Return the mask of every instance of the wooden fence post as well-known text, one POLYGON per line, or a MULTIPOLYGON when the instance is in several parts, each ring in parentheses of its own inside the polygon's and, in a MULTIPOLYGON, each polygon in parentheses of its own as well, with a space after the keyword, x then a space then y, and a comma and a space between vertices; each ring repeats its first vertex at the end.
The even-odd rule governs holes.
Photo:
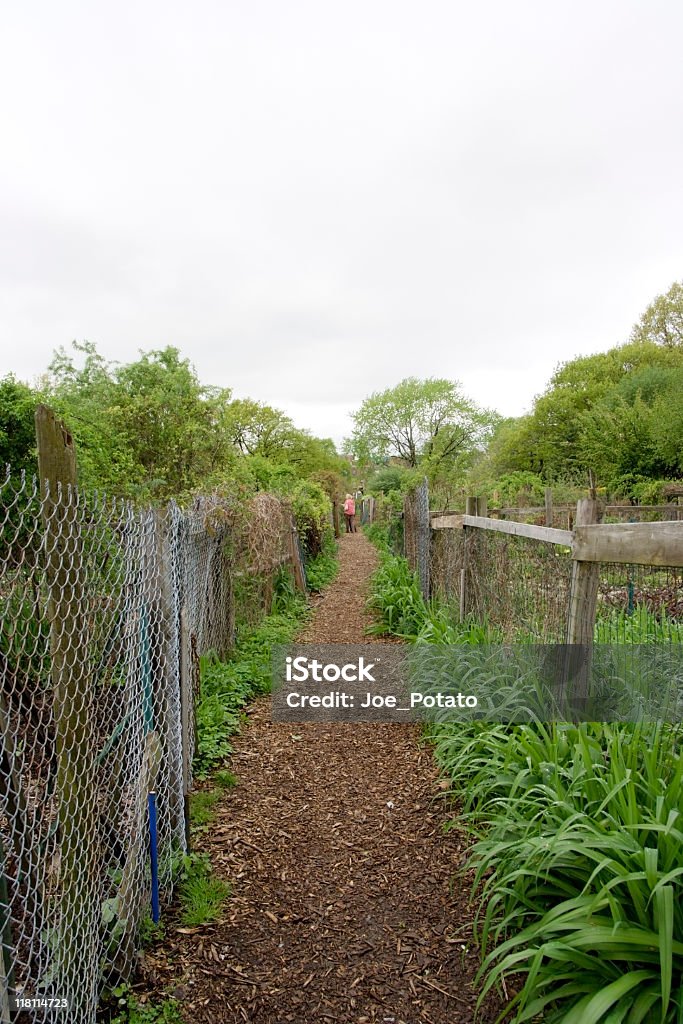
POLYGON ((98 842, 98 807, 96 777, 96 745, 93 696, 94 682, 90 673, 86 574, 84 569, 78 501, 75 450, 71 434, 48 407, 39 404, 35 415, 39 473, 45 538, 45 573, 47 586, 55 731, 56 773, 60 851, 60 927, 56 954, 60 989, 74 1000, 71 1011, 79 1017, 95 996, 96 974, 85 964, 96 964, 100 921, 98 842))
MULTIPOLYGON (((567 633, 567 655, 564 666, 561 693, 562 700, 575 718, 580 718, 590 689, 591 656, 595 625, 600 572, 600 564, 573 559, 567 633)), ((579 499, 577 504, 575 526, 593 525, 599 521, 599 503, 594 499, 579 499)))
MULTIPOLYGON (((468 551, 470 535, 470 531, 468 527, 463 524, 463 565, 461 569, 460 576, 459 617, 461 624, 465 619, 468 612, 467 602, 468 598, 467 578, 468 572, 468 551)), ((466 515, 477 516, 478 501, 477 497, 470 496, 466 498, 465 507, 465 511, 466 515)))
POLYGON ((295 520, 292 518, 289 534, 289 552, 293 566, 295 585, 300 592, 306 594, 307 590, 305 575, 305 571, 302 563, 295 520))
POLYGON ((545 504, 545 524, 548 528, 553 526, 553 509, 552 490, 550 487, 546 487, 544 492, 545 504))

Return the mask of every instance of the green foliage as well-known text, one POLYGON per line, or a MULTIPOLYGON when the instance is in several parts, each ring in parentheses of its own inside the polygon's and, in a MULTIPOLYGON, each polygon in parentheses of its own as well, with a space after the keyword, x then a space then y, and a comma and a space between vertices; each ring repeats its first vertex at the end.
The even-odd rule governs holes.
POLYGON ((499 493, 501 506, 512 507, 542 505, 545 499, 545 483, 539 475, 528 471, 515 471, 502 475, 496 482, 496 489, 499 493))
POLYGON ((657 296, 644 312, 639 322, 634 327, 630 339, 635 342, 650 342, 666 347, 683 346, 683 282, 674 282, 667 293, 657 296))
POLYGON ((683 642, 683 622, 675 622, 667 618, 663 609, 658 615, 641 605, 636 605, 630 613, 622 609, 599 610, 595 631, 595 642, 600 643, 611 644, 615 643, 640 644, 683 642))
POLYGON ((198 740, 194 763, 194 775, 200 779, 206 778, 211 770, 227 759, 232 751, 230 737, 239 731, 242 720, 242 709, 247 702, 257 695, 269 692, 271 684, 271 658, 274 645, 289 643, 308 615, 307 605, 301 597, 292 593, 281 600, 278 610, 264 619, 257 627, 239 629, 235 647, 228 661, 222 662, 212 654, 200 658, 200 696, 197 705, 198 740))
POLYGON ((516 1021, 653 1021, 678 1022, 683 978, 683 870, 680 866, 680 831, 677 824, 683 810, 683 760, 678 729, 660 726, 554 725, 499 726, 485 723, 432 726, 436 757, 457 788, 467 819, 477 838, 472 857, 476 887, 484 886, 478 925, 485 958, 482 965, 483 994, 507 976, 521 976, 523 984, 512 1001, 516 1021))
POLYGON ((364 531, 369 540, 377 547, 382 554, 391 554, 391 549, 389 535, 389 525, 385 522, 376 522, 364 527, 364 531))
POLYGON ((138 936, 140 945, 143 949, 148 948, 163 940, 165 935, 165 927, 162 921, 155 923, 151 916, 145 916, 140 924, 138 936))
POLYGON ((325 534, 331 532, 330 516, 332 509, 330 500, 320 484, 310 480, 298 480, 288 493, 291 498, 298 531, 307 553, 313 556, 320 554, 323 548, 325 534))
POLYGON ((182 908, 181 923, 189 928, 213 922, 219 918, 224 904, 231 892, 229 884, 213 876, 210 861, 206 854, 194 854, 183 858, 179 888, 179 896, 182 908))
POLYGON ((428 605, 423 598, 414 573, 410 570, 407 562, 404 558, 390 555, 385 552, 381 555, 380 567, 373 576, 371 582, 371 595, 368 607, 379 616, 378 624, 369 628, 368 632, 374 634, 391 633, 406 639, 415 638, 423 627, 429 615, 428 605))
POLYGON ((161 1002, 143 1002, 135 996, 128 984, 121 984, 106 993, 104 1002, 107 1006, 98 1016, 99 1020, 105 1021, 109 1024, 185 1024, 180 1005, 174 998, 165 999, 161 1002))
MULTIPOLYGON (((476 921, 483 957, 479 978, 482 1001, 491 987, 515 980, 515 993, 505 1012, 517 1024, 542 1020, 548 1024, 643 1022, 680 1024, 683 1013, 683 869, 680 856, 683 812, 683 731, 680 726, 583 724, 502 725, 471 720, 431 724, 428 728, 438 762, 450 778, 463 812, 457 821, 468 825, 475 838, 469 866, 475 870, 474 890, 482 900, 476 921)), ((452 609, 424 602, 405 561, 387 555, 382 532, 377 531, 383 563, 373 579, 372 607, 381 614, 384 627, 419 644, 471 644, 473 653, 500 639, 484 622, 456 623, 452 609)), ((615 611, 599 619, 595 639, 640 644, 676 640, 670 622, 638 607, 631 616, 615 611)), ((505 681, 494 680, 498 693, 505 681)))
POLYGON ((233 788, 238 785, 239 781, 238 776, 231 771, 226 769, 217 771, 213 777, 213 781, 222 789, 227 790, 233 788))
POLYGON ((213 822, 215 818, 215 806, 220 798, 220 793, 212 790, 199 790, 192 793, 190 797, 190 821, 193 826, 198 827, 203 827, 213 822))
POLYGON ((487 459, 489 477, 496 481, 507 474, 520 472, 536 474, 545 483, 564 476, 585 483, 589 467, 611 492, 624 497, 636 497, 637 487, 643 481, 677 476, 683 469, 683 345, 664 346, 643 338, 589 357, 573 359, 557 369, 544 393, 536 401, 531 415, 502 423, 493 438, 487 459))
POLYGON ((380 462, 391 456, 399 457, 412 469, 420 464, 433 476, 440 468, 466 464, 473 452, 485 442, 495 417, 490 413, 484 412, 463 395, 457 382, 432 378, 424 380, 407 378, 394 387, 371 395, 354 415, 354 429, 351 441, 352 450, 360 461, 380 462))
POLYGON ((329 585, 336 578, 339 568, 339 564, 337 556, 337 545, 330 531, 325 534, 321 552, 306 562, 306 577, 308 586, 312 592, 319 592, 329 585))
POLYGON ((367 486, 367 492, 374 494, 387 494, 392 491, 401 492, 409 476, 409 472, 404 468, 397 466, 385 466, 375 472, 368 481, 367 486))
POLYGON ((0 379, 0 476, 4 479, 5 467, 10 466, 13 474, 18 477, 23 470, 31 476, 37 469, 35 446, 35 411, 39 398, 31 388, 15 379, 11 374, 0 379))

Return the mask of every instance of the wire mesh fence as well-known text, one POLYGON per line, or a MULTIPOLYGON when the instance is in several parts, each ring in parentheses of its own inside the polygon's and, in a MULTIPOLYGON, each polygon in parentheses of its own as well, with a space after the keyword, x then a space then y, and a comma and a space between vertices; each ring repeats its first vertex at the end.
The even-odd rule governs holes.
POLYGON ((225 655, 233 641, 236 615, 235 581, 239 572, 257 581, 261 603, 279 565, 302 559, 287 505, 270 496, 255 503, 238 524, 232 503, 217 498, 203 499, 184 512, 173 503, 163 509, 141 508, 67 488, 41 492, 35 482, 8 476, 0 487, 0 964, 0 1022, 9 1021, 12 1000, 32 998, 38 1001, 27 1020, 93 1024, 102 981, 131 973, 141 925, 150 912, 153 882, 150 851, 156 848, 160 899, 170 900, 175 866, 186 848, 185 797, 190 785, 194 745, 193 708, 199 682, 198 656, 212 649, 225 655), (149 795, 154 794, 156 827, 150 827, 149 795), (257 543, 260 528, 268 543, 257 543))
POLYGON ((520 537, 469 529, 463 532, 466 598, 465 611, 488 625, 501 639, 512 642, 529 639, 542 643, 566 643, 567 620, 572 570, 572 559, 570 550, 551 543, 520 537))
POLYGON ((429 576, 430 566, 430 530, 429 497, 427 481, 425 480, 420 486, 407 493, 404 498, 404 532, 405 556, 411 569, 417 573, 423 595, 427 598, 430 588, 429 576))
MULTIPOLYGON (((517 536, 462 525, 458 528, 434 529, 431 536, 430 573, 432 595, 487 623, 494 635, 505 641, 533 641, 541 643, 566 643, 568 639, 574 564, 571 546, 536 538, 517 536)), ((601 643, 623 643, 680 642, 683 636, 683 568, 672 566, 596 562, 586 570, 593 577, 594 601, 582 604, 578 634, 601 643)), ((669 518, 650 520, 633 518, 632 522, 671 522, 669 518)), ((544 525, 533 521, 528 525, 544 525)))

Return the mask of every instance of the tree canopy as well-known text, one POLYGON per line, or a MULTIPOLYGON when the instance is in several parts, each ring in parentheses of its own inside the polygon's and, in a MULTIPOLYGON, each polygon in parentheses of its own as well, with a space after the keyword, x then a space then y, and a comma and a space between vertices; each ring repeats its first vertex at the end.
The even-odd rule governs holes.
POLYGON ((79 478, 82 487, 102 489, 110 494, 162 499, 183 497, 233 480, 250 489, 269 488, 295 496, 302 480, 321 472, 340 482, 349 472, 348 463, 338 455, 331 440, 317 438, 297 428, 283 412, 249 399, 233 399, 230 389, 203 386, 190 362, 172 346, 144 353, 127 365, 105 361, 92 343, 74 343, 72 351, 57 350, 38 390, 9 377, 0 381, 0 457, 15 470, 36 470, 34 416, 37 401, 47 401, 68 423, 76 435, 79 478))
POLYGON ((494 415, 481 409, 464 396, 458 382, 433 378, 422 380, 411 377, 382 392, 375 393, 365 400, 354 415, 354 428, 350 444, 352 451, 360 461, 381 462, 394 455, 411 468, 427 464, 433 470, 444 464, 450 464, 469 455, 487 439, 494 415))
POLYGON ((631 336, 631 340, 637 342, 650 342, 666 347, 683 346, 683 281, 674 282, 666 293, 655 298, 645 311, 638 323, 634 326, 631 336))

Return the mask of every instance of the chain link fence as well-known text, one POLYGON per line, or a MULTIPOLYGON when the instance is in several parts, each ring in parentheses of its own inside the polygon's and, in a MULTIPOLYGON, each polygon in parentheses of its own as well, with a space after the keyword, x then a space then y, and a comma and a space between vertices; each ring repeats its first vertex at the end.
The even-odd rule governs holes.
POLYGON ((194 705, 199 685, 199 656, 211 649, 224 656, 233 644, 240 579, 252 583, 250 599, 266 611, 274 573, 288 561, 304 580, 301 552, 289 507, 274 496, 257 496, 241 519, 235 517, 235 503, 217 497, 201 499, 184 512, 173 503, 163 509, 142 508, 67 488, 41 492, 35 481, 7 477, 0 487, 0 973, 0 1022, 49 1021, 92 1024, 103 981, 128 976, 134 964, 141 925, 150 914, 153 884, 151 850, 157 850, 159 899, 170 901, 175 867, 186 848, 186 806, 194 747, 194 705), (39 1001, 29 1015, 10 1016, 17 997, 39 1001), (156 810, 156 825, 150 812, 150 793, 156 810))
POLYGON ((417 574, 421 590, 425 597, 429 597, 430 587, 430 531, 429 496, 427 481, 425 480, 420 486, 404 495, 404 534, 405 556, 411 569, 417 574))

